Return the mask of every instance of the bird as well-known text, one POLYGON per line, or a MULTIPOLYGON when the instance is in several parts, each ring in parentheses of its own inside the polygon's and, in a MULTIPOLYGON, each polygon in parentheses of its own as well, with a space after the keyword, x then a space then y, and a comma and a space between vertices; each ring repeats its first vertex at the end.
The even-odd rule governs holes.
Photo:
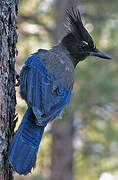
POLYGON ((62 112, 65 106, 69 106, 68 105, 70 101, 74 82, 74 72, 76 67, 78 63, 84 60, 89 56, 94 56, 99 57, 105 59, 111 59, 111 57, 103 52, 97 49, 95 43, 85 27, 84 26, 81 17, 79 9, 75 7, 71 7, 73 8, 66 10, 67 27, 67 31, 63 38, 55 45, 49 50, 44 49, 40 49, 29 57, 26 61, 23 67, 20 72, 19 78, 20 82, 20 94, 22 99, 24 99, 27 104, 27 109, 20 125, 14 136, 10 146, 9 155, 9 161, 12 166, 14 171, 21 175, 27 175, 35 166, 38 151, 41 140, 43 136, 44 130, 48 123, 52 121, 59 116, 62 112))

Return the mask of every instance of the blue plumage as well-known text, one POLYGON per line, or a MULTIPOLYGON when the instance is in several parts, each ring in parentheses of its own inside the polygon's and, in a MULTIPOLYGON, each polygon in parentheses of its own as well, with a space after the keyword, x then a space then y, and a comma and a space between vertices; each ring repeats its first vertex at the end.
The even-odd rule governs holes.
MULTIPOLYGON (((58 115, 64 107, 64 106, 68 104, 71 96, 71 89, 69 90, 64 89, 63 87, 55 86, 55 80, 53 76, 49 75, 48 71, 47 70, 44 66, 42 60, 39 55, 38 56, 35 52, 26 62, 25 65, 21 71, 20 78, 21 78, 21 82, 20 93, 22 98, 26 100, 27 104, 31 107, 36 117, 38 122, 37 122, 39 126, 47 124, 47 122, 55 118, 52 117, 54 116, 54 117, 58 115)), ((47 52, 45 49, 44 53, 47 52)), ((41 51, 42 53, 42 50, 38 51, 40 52, 41 51)))
POLYGON ((35 166, 36 156, 39 146, 39 145, 41 141, 45 126, 37 126, 35 123, 35 117, 31 109, 29 107, 24 116, 21 124, 13 139, 10 149, 9 156, 9 160, 12 165, 14 170, 20 174, 24 174, 24 175, 28 174, 31 170, 31 168, 35 166))
POLYGON ((40 57, 40 53, 47 53, 47 51, 45 50, 39 50, 37 55, 37 52, 30 57, 29 57, 25 64, 20 73, 20 92, 21 96, 26 102, 28 106, 28 108, 24 116, 21 124, 12 141, 9 154, 9 160, 12 165, 14 170, 20 174, 24 174, 24 175, 28 174, 35 165, 37 152, 41 141, 45 126, 46 126, 49 121, 51 121, 61 113, 65 105, 68 105, 71 95, 71 89, 69 90, 62 87, 57 86, 57 83, 54 76, 50 74, 43 63, 43 59, 40 57))

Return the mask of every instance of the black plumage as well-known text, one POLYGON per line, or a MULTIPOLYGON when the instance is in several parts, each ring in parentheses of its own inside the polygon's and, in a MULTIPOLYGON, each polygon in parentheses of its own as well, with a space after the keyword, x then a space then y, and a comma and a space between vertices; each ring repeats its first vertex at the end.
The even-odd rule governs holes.
POLYGON ((96 45, 92 38, 88 32, 85 28, 82 22, 82 21, 79 10, 75 8, 70 9, 72 10, 68 10, 66 11, 67 15, 67 20, 68 24, 66 25, 67 29, 67 33, 68 32, 64 38, 62 39, 62 43, 66 48, 69 52, 72 58, 72 60, 74 64, 74 66, 76 66, 78 62, 84 60, 87 56, 91 55, 101 57, 101 58, 112 59, 107 55, 97 50, 96 45))

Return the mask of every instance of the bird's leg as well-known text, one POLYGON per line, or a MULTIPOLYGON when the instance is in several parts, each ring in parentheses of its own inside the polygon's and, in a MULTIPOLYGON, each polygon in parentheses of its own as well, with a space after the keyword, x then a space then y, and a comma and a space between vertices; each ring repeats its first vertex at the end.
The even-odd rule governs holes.
POLYGON ((15 74, 17 82, 15 85, 15 86, 19 86, 20 84, 20 78, 19 74, 15 71, 15 74))

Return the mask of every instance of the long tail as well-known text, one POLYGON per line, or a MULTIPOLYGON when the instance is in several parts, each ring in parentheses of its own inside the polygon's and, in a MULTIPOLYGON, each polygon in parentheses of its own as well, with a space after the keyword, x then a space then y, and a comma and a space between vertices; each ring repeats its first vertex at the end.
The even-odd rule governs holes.
POLYGON ((11 144, 9 155, 9 160, 15 171, 20 174, 27 175, 35 165, 37 153, 42 137, 44 130, 45 127, 43 126, 37 126, 35 123, 35 117, 31 109, 29 107, 24 116, 21 124, 18 130, 15 135, 11 144))

